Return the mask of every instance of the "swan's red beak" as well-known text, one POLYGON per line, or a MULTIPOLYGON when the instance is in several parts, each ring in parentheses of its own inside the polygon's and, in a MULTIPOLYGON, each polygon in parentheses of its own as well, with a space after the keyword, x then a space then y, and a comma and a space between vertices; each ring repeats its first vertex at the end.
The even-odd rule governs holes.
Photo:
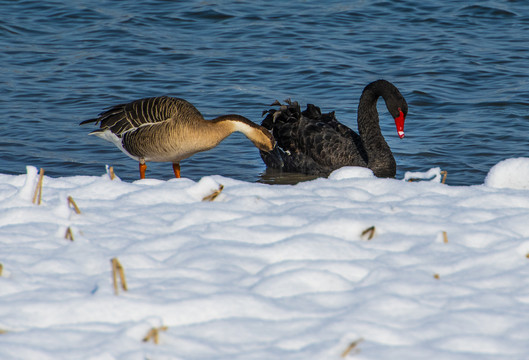
POLYGON ((394 119, 397 129, 398 136, 402 139, 405 136, 404 131, 404 127, 405 117, 403 113, 399 107, 399 116, 394 119))

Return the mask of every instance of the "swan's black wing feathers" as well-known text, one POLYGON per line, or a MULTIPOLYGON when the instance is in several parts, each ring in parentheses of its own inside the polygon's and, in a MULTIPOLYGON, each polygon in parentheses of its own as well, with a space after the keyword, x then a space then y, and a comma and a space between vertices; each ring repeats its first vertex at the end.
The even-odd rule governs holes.
POLYGON ((334 112, 323 114, 317 106, 309 104, 305 111, 301 112, 299 103, 288 101, 286 105, 280 105, 280 109, 270 109, 262 123, 265 128, 271 130, 277 142, 276 148, 270 153, 261 152, 261 156, 268 167, 290 172, 300 172, 315 175, 327 175, 334 170, 343 166, 350 165, 367 166, 367 156, 363 148, 361 139, 354 131, 337 121, 334 112))

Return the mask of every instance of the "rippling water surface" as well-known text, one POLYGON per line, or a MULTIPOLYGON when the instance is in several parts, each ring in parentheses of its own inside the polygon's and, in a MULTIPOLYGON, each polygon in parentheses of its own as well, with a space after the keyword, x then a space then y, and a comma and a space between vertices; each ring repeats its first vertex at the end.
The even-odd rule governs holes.
MULTIPOLYGON (((16 174, 25 172, 25 165, 43 167, 49 176, 98 175, 103 173, 105 164, 113 165, 122 180, 138 179, 137 162, 127 157, 111 144, 87 134, 93 128, 77 126, 80 121, 93 117, 109 106, 138 98, 165 94, 184 98, 193 103, 208 119, 227 113, 238 113, 260 123, 262 112, 276 99, 292 98, 303 104, 314 103, 326 111, 335 110, 340 121, 356 129, 356 109, 362 88, 373 80, 384 78, 396 84, 407 99, 410 110, 406 125, 406 138, 399 140, 392 120, 381 101, 379 108, 383 132, 397 159, 399 179, 407 171, 422 171, 438 166, 448 171, 448 184, 480 184, 491 166, 505 158, 527 156, 529 151, 529 1, 440 1, 436 0, 392 1, 190 1, 108 1, 100 0, 28 1, 0 1, 0 63, 2 68, 0 84, 0 173, 16 174)), ((196 155, 182 162, 182 175, 194 179, 213 173, 248 181, 266 180, 268 176, 256 148, 241 134, 234 134, 214 150, 196 155)), ((148 177, 167 179, 173 177, 170 164, 149 163, 148 177)))

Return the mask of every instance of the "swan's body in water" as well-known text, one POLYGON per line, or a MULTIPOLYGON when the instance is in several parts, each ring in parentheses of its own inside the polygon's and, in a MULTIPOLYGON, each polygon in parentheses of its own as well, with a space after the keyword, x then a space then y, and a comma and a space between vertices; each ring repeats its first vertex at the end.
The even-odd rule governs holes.
POLYGON ((102 113, 96 118, 84 121, 80 125, 92 122, 96 124, 100 123, 100 128, 90 133, 98 136, 113 143, 126 154, 139 162, 140 178, 145 178, 146 162, 150 161, 159 162, 171 162, 176 177, 180 177, 180 161, 191 156, 196 153, 214 148, 225 138, 235 131, 241 132, 252 141, 254 145, 264 152, 272 150, 275 142, 270 132, 264 128, 239 115, 224 115, 211 120, 205 120, 199 111, 191 104, 183 99, 164 96, 160 97, 140 99, 129 103, 117 105, 102 113))
POLYGON ((299 103, 288 101, 285 106, 277 102, 272 105, 280 105, 280 110, 272 109, 266 112, 268 116, 262 121, 262 126, 272 131, 274 137, 278 145, 270 152, 261 152, 261 156, 267 167, 288 172, 294 172, 322 176, 328 176, 333 170, 346 166, 358 166, 370 168, 377 177, 394 177, 396 173, 396 163, 392 153, 381 132, 376 104, 380 95, 384 98, 388 110, 395 120, 399 137, 404 137, 404 123, 408 108, 406 101, 397 88, 387 80, 378 80, 367 85, 362 94, 359 102, 357 119, 359 134, 339 122, 335 117, 334 112, 322 114, 319 108, 311 104, 307 105, 307 109, 301 113, 299 103))

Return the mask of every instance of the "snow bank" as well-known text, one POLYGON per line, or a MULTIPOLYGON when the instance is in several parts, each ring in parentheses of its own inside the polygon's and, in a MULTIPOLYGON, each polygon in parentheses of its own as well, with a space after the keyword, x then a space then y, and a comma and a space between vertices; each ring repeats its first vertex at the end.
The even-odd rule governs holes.
POLYGON ((491 168, 485 180, 485 185, 496 188, 527 189, 529 189, 529 158, 512 158, 500 162, 491 168))
MULTIPOLYGON (((3 266, 0 290, 0 359, 339 359, 352 342, 356 344, 344 357, 354 359, 523 359, 529 352, 529 227, 529 193, 525 190, 496 188, 516 165, 506 163, 492 169, 485 186, 451 187, 435 181, 411 182, 374 178, 366 169, 346 168, 333 173, 329 179, 318 179, 293 186, 254 184, 217 176, 206 177, 197 183, 187 179, 164 181, 149 179, 128 183, 103 177, 44 178, 41 206, 31 204, 38 171, 30 166, 26 175, 0 175, 0 262, 3 266), (110 260, 117 257, 125 270, 128 290, 114 295, 110 260), (159 344, 141 341, 151 328, 159 328, 159 344), (67 200, 70 195, 82 212, 77 214, 67 200), (212 202, 201 200, 214 192, 218 195, 212 202), (74 240, 64 239, 69 228, 74 240)), ((437 169, 422 175, 435 178, 437 169)))

